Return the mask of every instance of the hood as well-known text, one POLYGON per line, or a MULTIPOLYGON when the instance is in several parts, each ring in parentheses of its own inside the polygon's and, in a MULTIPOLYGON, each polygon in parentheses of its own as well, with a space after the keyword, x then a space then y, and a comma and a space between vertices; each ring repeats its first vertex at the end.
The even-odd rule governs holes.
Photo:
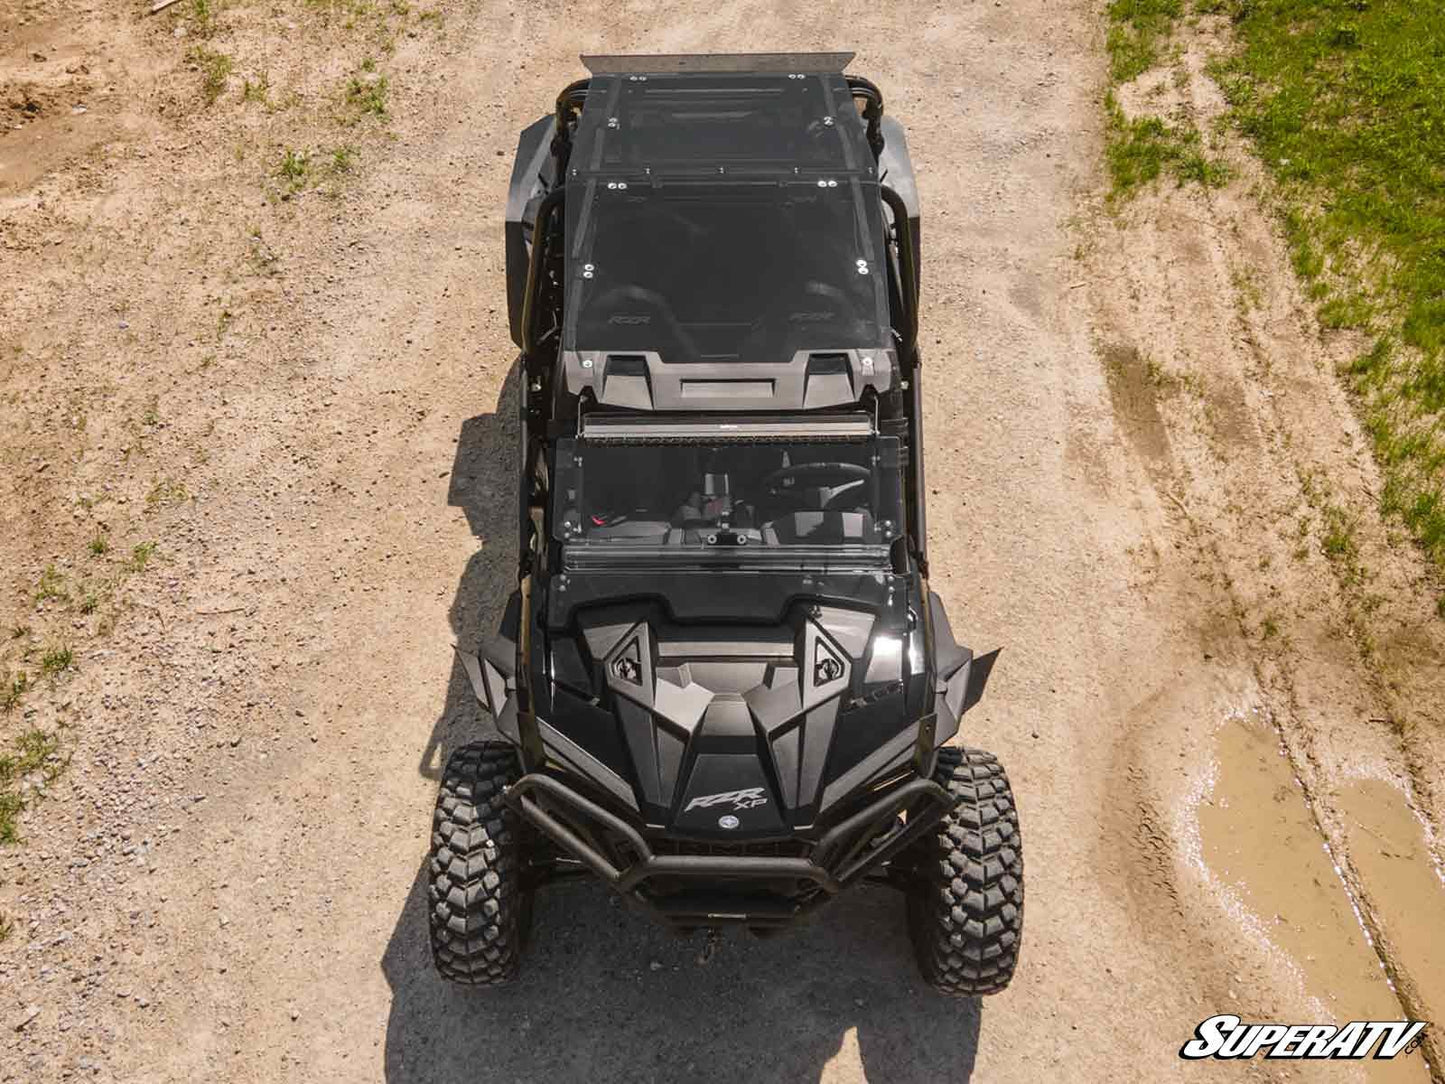
POLYGON ((922 622, 910 606, 906 579, 849 598, 772 592, 766 603, 738 621, 739 600, 714 583, 710 592, 732 620, 700 620, 695 606, 683 621, 675 609, 654 600, 602 602, 571 610, 566 625, 547 629, 547 681, 538 683, 538 712, 554 752, 579 751, 569 765, 636 807, 650 825, 690 836, 755 838, 794 833, 876 774, 910 755, 927 701, 922 622))

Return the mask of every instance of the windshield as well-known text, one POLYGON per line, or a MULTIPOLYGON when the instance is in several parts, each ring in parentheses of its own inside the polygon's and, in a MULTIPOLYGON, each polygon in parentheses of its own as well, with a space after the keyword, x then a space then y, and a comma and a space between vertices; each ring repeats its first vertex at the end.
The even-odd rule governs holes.
POLYGON ((672 551, 736 551, 738 556, 802 547, 850 548, 884 547, 900 535, 902 516, 898 440, 878 437, 858 440, 818 442, 775 441, 621 444, 566 440, 558 441, 553 534, 562 543, 602 548, 645 548, 672 551))

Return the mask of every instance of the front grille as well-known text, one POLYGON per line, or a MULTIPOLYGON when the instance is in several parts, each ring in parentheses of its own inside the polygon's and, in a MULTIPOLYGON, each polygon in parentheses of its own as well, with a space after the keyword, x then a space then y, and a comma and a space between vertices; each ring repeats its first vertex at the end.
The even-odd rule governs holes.
POLYGON ((810 842, 791 840, 728 844, 665 839, 648 840, 655 855, 682 856, 693 856, 807 858, 814 846, 810 842))

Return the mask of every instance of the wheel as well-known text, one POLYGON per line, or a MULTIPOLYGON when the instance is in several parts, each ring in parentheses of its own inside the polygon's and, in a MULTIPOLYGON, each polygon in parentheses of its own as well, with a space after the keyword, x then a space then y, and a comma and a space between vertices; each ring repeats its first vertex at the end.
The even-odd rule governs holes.
POLYGON ((430 938, 435 966, 444 979, 467 985, 499 985, 516 977, 531 915, 531 892, 523 886, 527 833, 519 815, 501 801, 502 790, 521 774, 515 750, 503 743, 487 742, 467 745, 451 755, 445 767, 436 804, 429 868, 429 914, 430 938))
POLYGON ((1010 982, 1017 962, 1023 924, 1023 866, 1017 815, 1007 776, 994 755, 977 750, 946 747, 940 751, 934 779, 962 801, 935 830, 910 849, 912 883, 908 892, 908 928, 922 976, 939 992, 951 996, 975 996, 1001 992, 1010 982))

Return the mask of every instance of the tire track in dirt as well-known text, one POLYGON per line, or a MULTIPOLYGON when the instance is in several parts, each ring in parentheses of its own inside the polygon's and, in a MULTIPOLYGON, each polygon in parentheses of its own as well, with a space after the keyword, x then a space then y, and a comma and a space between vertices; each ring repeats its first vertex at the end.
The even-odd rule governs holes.
MULTIPOLYGON (((1097 292, 1099 324, 1116 410, 1160 497, 1183 532, 1193 567, 1179 574, 1204 578, 1229 626, 1235 664, 1252 677, 1260 712, 1276 727, 1307 813, 1340 870, 1341 887, 1365 929, 1404 1014, 1418 1020, 1440 1015, 1429 915, 1439 913, 1445 898, 1431 862, 1440 725, 1436 713, 1442 634, 1414 586, 1428 581, 1417 553, 1389 545, 1371 507, 1378 488, 1365 440, 1331 374, 1352 343, 1322 340, 1290 275, 1283 247, 1243 189, 1255 173, 1247 159, 1235 152, 1242 180, 1218 194, 1151 193, 1098 230, 1090 263, 1096 277, 1113 274, 1116 288, 1097 292), (1413 865, 1425 875, 1400 877, 1377 863, 1366 878, 1350 852, 1364 837, 1353 829, 1352 780, 1379 779, 1420 840, 1413 865), (1417 647, 1413 660, 1380 648, 1375 639, 1403 634, 1417 647), (1392 923, 1381 921, 1385 898, 1393 900, 1392 923)), ((1204 113, 1215 96, 1201 88, 1179 108, 1204 113)), ((1442 1057, 1437 1041, 1426 1054, 1437 1077, 1442 1057)))

